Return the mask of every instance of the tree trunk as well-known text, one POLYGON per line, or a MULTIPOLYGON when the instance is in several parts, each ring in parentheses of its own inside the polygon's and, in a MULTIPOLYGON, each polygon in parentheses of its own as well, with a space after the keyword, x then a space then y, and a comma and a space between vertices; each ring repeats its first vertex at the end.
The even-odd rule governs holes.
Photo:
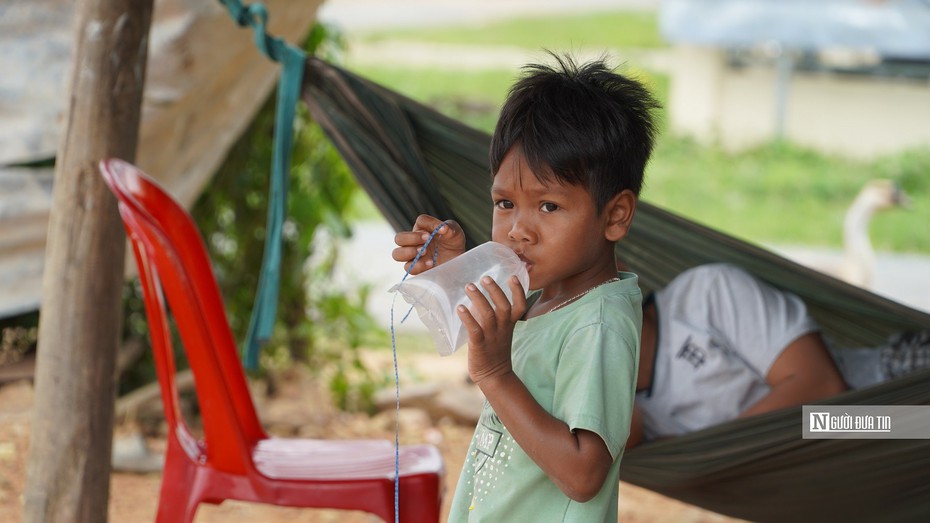
POLYGON ((36 370, 36 392, 26 481, 24 514, 26 522, 79 522, 106 521, 107 516, 115 386, 114 371, 120 330, 125 239, 114 199, 100 177, 97 162, 110 155, 134 162, 137 143, 153 0, 78 0, 68 116, 57 158, 43 285, 36 370))

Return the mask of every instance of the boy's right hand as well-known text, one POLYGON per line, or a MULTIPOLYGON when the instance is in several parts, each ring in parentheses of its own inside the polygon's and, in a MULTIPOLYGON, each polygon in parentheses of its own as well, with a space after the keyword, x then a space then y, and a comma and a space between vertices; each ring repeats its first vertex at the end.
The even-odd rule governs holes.
POLYGON ((450 220, 443 221, 428 215, 419 215, 411 232, 400 232, 395 235, 395 243, 399 246, 392 251, 392 256, 395 261, 404 262, 404 267, 411 274, 418 274, 434 266, 433 259, 434 246, 439 249, 435 264, 436 266, 452 259, 465 251, 465 235, 461 227, 457 222, 450 220), (441 223, 443 225, 430 243, 430 246, 414 267, 410 267, 412 262, 431 234, 441 223))

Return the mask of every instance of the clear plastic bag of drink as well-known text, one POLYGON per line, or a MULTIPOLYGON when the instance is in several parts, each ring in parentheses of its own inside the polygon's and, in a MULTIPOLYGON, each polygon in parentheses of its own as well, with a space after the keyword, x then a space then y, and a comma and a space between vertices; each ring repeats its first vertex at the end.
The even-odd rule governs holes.
POLYGON ((411 276, 391 288, 389 292, 398 292, 408 304, 412 304, 420 319, 428 329, 441 355, 450 355, 467 342, 467 332, 455 309, 459 304, 470 306, 471 302, 465 293, 465 285, 474 282, 481 292, 491 301, 486 290, 479 284, 482 277, 489 276, 499 285, 512 304, 513 298, 507 281, 516 274, 525 292, 528 286, 529 279, 526 266, 510 248, 496 242, 486 242, 449 261, 415 276, 411 276))

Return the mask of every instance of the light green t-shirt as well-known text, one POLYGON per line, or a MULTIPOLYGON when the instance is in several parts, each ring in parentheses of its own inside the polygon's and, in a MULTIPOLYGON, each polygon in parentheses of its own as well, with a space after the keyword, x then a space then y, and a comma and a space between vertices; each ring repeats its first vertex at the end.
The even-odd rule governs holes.
POLYGON ((636 274, 620 273, 621 280, 596 288, 580 299, 560 309, 516 324, 513 337, 512 359, 514 371, 542 407, 571 428, 592 431, 602 437, 614 461, 602 488, 595 498, 585 503, 575 502, 565 495, 516 443, 486 401, 457 485, 449 516, 449 522, 570 522, 589 523, 617 521, 619 467, 629 432, 639 354, 642 314, 641 305, 642 297, 636 274))

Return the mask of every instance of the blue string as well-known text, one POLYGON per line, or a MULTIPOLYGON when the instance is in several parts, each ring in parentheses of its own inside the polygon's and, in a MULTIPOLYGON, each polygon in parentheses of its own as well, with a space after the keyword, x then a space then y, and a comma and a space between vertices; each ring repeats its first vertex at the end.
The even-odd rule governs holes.
MULTIPOLYGON (((390 329, 395 380, 396 409, 395 420, 395 460, 394 495, 395 523, 399 523, 399 442, 399 414, 400 406, 399 375, 397 351, 394 323, 394 304, 397 294, 393 295, 390 313, 390 329)), ((412 269, 420 259, 435 236, 447 222, 443 222, 433 230, 422 247, 421 247, 403 276, 401 282, 405 281, 412 269)), ((437 245, 433 253, 433 263, 434 267, 438 257, 439 250, 437 245)), ((412 305, 400 322, 403 323, 412 311, 412 305)))

